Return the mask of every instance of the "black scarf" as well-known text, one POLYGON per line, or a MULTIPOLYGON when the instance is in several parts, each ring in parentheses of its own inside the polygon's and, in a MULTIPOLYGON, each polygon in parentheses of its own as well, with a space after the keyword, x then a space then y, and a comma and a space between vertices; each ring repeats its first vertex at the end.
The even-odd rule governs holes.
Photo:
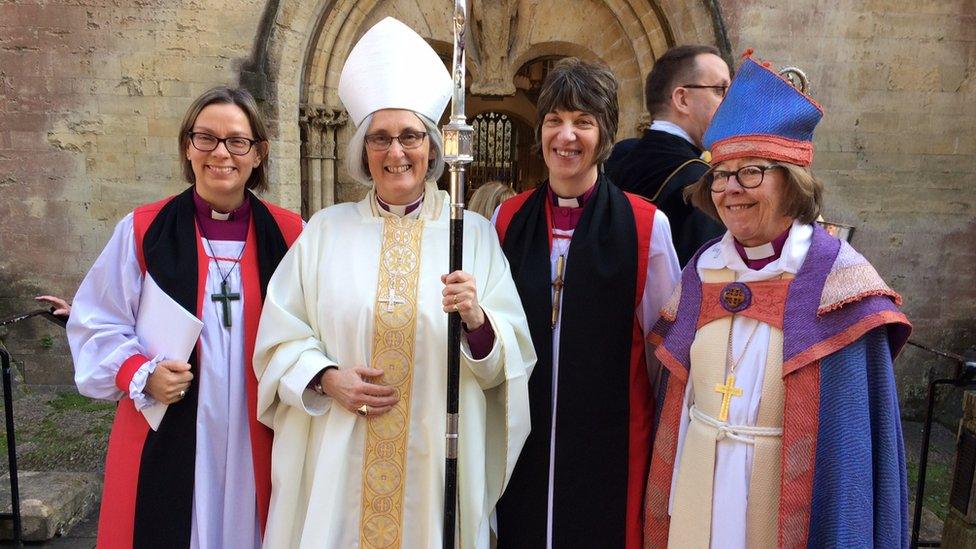
MULTIPOLYGON (((560 332, 553 512, 553 547, 622 547, 624 543, 628 468, 629 382, 638 261, 635 217, 629 199, 601 175, 573 234, 565 269, 560 332)), ((517 463, 512 478, 498 506, 499 547, 545 547, 552 401, 551 265, 546 207, 548 185, 542 185, 511 219, 503 244, 528 320, 538 360, 529 383, 532 429, 517 463)))

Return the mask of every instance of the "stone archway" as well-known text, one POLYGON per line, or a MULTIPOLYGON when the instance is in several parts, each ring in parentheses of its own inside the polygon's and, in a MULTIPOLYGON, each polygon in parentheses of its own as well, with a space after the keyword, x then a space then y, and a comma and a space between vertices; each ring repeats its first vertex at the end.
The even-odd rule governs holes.
MULTIPOLYGON (((353 132, 336 93, 341 67, 355 41, 373 24, 389 14, 414 28, 440 51, 452 42, 449 24, 454 3, 446 0, 282 0, 269 3, 259 42, 251 61, 242 68, 242 82, 264 99, 275 138, 272 149, 273 198, 308 215, 332 203, 358 199, 366 190, 346 176, 342 164, 345 144, 353 132)), ((576 56, 604 61, 620 80, 620 138, 634 135, 643 112, 642 81, 658 56, 675 43, 716 43, 718 15, 712 1, 690 3, 672 0, 471 0, 472 43, 468 61, 470 77, 469 112, 477 103, 514 97, 516 72, 529 61, 547 56, 576 56)), ((525 109, 506 108, 501 109, 518 114, 525 109)))

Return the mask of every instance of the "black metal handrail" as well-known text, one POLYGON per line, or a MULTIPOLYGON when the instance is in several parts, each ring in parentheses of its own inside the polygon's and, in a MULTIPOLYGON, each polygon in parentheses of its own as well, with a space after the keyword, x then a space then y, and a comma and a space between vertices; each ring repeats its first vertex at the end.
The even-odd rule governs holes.
POLYGON ((925 420, 923 427, 922 445, 919 462, 915 501, 913 525, 911 535, 911 548, 924 547, 941 547, 941 541, 919 541, 920 527, 925 483, 936 392, 939 385, 947 385, 959 388, 976 386, 976 361, 964 357, 954 353, 934 349, 910 340, 908 343, 925 351, 950 360, 954 362, 953 377, 935 379, 935 368, 930 368, 925 420))
MULTIPOLYGON (((2 377, 4 415, 5 419, 8 461, 11 496, 11 513, 0 513, 0 520, 13 520, 13 543, 20 547, 23 543, 23 536, 16 448, 16 441, 14 425, 11 357, 8 350, 0 342, 0 377, 2 377)), ((40 309, 22 313, 0 320, 0 326, 10 325, 31 318, 40 316, 60 326, 65 328, 67 318, 59 315, 54 315, 52 309, 40 309)))

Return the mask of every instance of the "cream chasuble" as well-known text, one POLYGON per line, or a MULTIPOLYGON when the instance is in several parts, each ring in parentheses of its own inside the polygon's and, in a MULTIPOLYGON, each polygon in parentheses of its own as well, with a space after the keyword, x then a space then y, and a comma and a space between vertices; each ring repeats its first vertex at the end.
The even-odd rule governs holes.
MULTIPOLYGON (((691 349, 691 369, 680 426, 671 495, 670 547, 693 548, 759 548, 776 546, 779 492, 783 403, 782 360, 782 330, 767 323, 737 314, 717 319, 700 327, 691 349), (735 371, 735 387, 743 393, 730 399, 728 422, 719 421, 723 396, 716 387, 725 384, 728 371, 729 345, 734 359, 742 359, 735 371)), ((750 270, 738 255, 729 233, 719 242, 702 252, 697 267, 703 283, 753 282, 790 278, 799 270, 809 249, 812 227, 794 223, 780 258, 757 271, 750 270)))
MULTIPOLYGON (((272 463, 273 488, 265 548, 434 547, 442 546, 447 316, 441 309, 442 276, 448 269, 448 202, 446 194, 429 183, 419 215, 402 218, 377 209, 373 192, 358 204, 341 204, 316 213, 269 283, 253 361, 259 379, 258 418, 275 429, 272 463), (397 388, 399 403, 387 414, 363 418, 306 387, 323 367, 333 364, 343 368, 368 365, 386 372, 380 382, 397 388)), ((489 547, 489 517, 510 474, 529 429, 527 382, 535 357, 522 308, 493 228, 479 216, 465 215, 464 269, 477 280, 479 299, 497 336, 489 356, 474 361, 463 339, 460 397, 459 502, 458 547, 489 547)))

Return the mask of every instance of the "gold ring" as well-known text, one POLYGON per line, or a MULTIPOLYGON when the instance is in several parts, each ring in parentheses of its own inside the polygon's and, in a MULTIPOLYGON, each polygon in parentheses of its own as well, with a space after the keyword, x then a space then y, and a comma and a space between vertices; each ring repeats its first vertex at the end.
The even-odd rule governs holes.
POLYGON ((363 405, 358 408, 357 407, 357 412, 359 415, 364 417, 368 415, 369 411, 368 405, 364 404, 363 405))
POLYGON ((458 296, 455 294, 453 297, 453 302, 456 306, 458 302, 458 296))
POLYGON ((455 312, 457 312, 459 311, 459 307, 458 303, 454 303, 454 307, 453 307, 455 312))
POLYGON ((179 397, 179 399, 183 399, 186 395, 186 390, 181 390, 178 395, 179 397))

